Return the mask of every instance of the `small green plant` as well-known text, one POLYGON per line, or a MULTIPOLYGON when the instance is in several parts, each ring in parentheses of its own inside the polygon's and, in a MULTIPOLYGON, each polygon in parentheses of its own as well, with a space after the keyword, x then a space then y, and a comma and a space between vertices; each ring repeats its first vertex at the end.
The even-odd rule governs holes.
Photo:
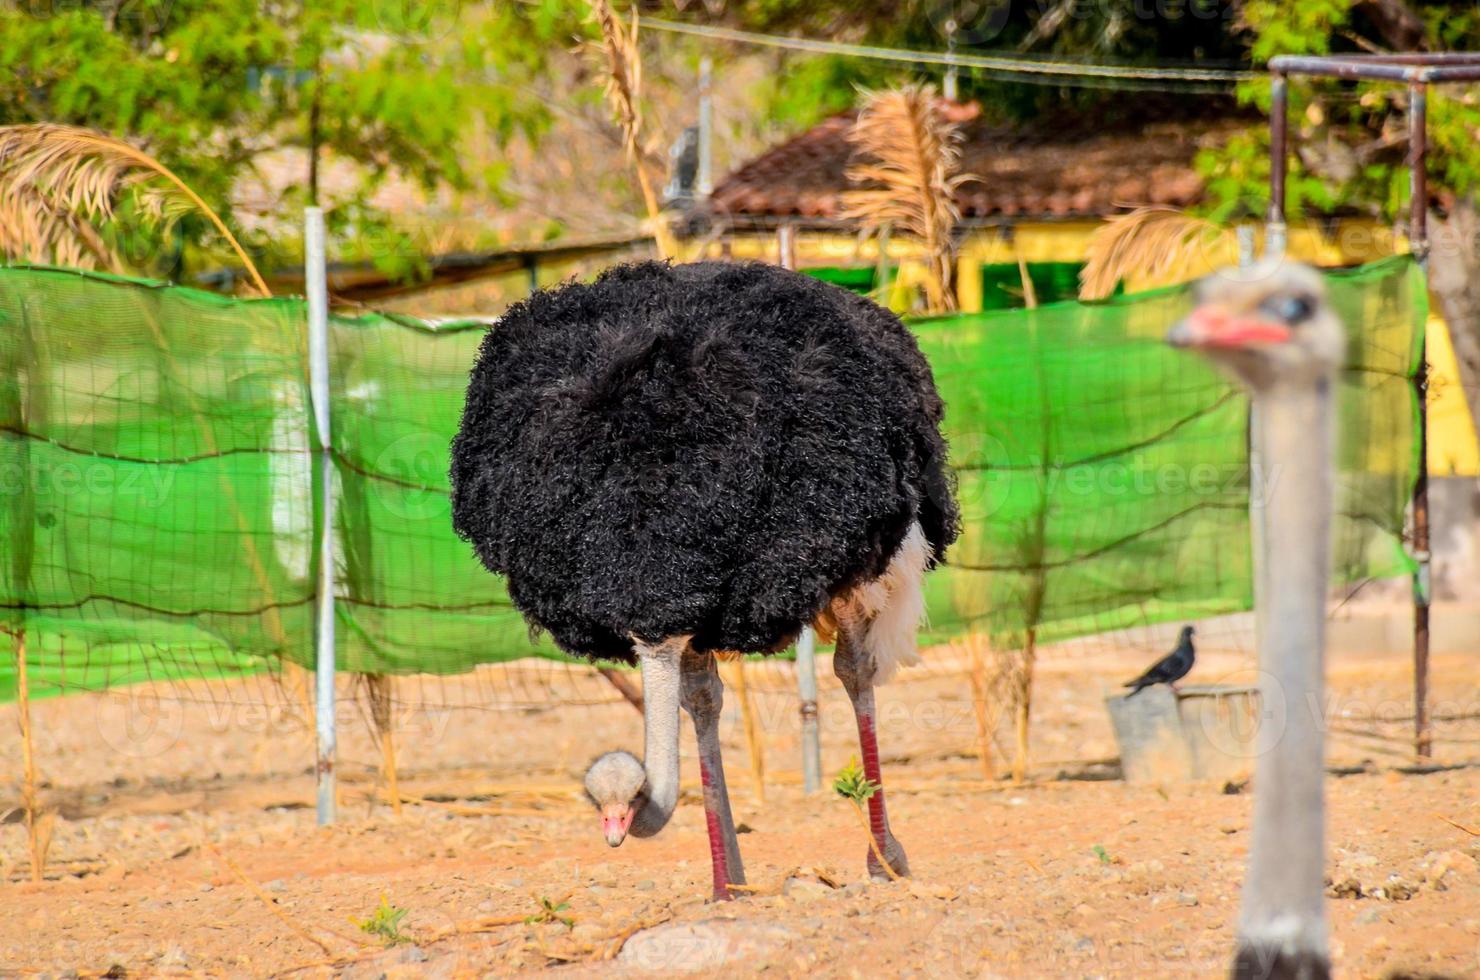
POLYGON ((1093 848, 1093 852, 1102 864, 1108 865, 1113 863, 1113 859, 1102 845, 1096 844, 1093 848))
POLYGON ((569 910, 569 902, 564 900, 556 901, 540 895, 537 900, 540 907, 535 913, 525 918, 524 923, 529 924, 537 924, 558 922, 563 924, 568 928, 573 928, 575 924, 574 918, 568 915, 561 914, 569 910))
POLYGON ((401 932, 400 925, 409 910, 392 906, 383 894, 378 906, 370 916, 362 920, 350 919, 361 931, 380 939, 388 946, 412 942, 412 937, 401 932))
POLYGON ((839 795, 848 800, 853 807, 864 830, 872 851, 890 878, 896 881, 901 878, 883 854, 879 843, 874 836, 864 807, 865 803, 882 789, 880 784, 867 778, 855 756, 833 781, 833 788, 839 795))
POLYGON ((834 780, 833 787, 836 792, 859 807, 878 792, 881 788, 880 784, 867 779, 855 756, 834 780))

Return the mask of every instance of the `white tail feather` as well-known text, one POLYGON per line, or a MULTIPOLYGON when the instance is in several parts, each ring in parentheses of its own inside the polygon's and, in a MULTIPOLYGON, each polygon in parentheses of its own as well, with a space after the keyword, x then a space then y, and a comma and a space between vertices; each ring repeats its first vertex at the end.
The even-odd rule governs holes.
POLYGON ((865 638, 866 649, 873 655, 876 669, 874 683, 887 683, 901 666, 913 666, 921 663, 917 642, 918 631, 925 617, 924 577, 931 560, 931 548, 919 524, 913 523, 882 576, 857 590, 856 598, 869 621, 865 638))

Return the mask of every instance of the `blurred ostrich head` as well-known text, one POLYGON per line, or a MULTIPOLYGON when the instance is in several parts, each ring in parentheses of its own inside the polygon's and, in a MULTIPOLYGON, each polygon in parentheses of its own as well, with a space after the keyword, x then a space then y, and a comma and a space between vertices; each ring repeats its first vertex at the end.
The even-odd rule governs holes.
POLYGON ((625 840, 635 815, 642 804, 647 781, 643 763, 627 751, 607 752, 595 760, 585 776, 584 785, 588 795, 600 812, 603 834, 610 847, 617 847, 625 840))
POLYGON ((1316 270, 1306 265, 1282 260, 1265 260, 1243 269, 1222 271, 1202 279, 1195 288, 1196 305, 1192 313, 1169 332, 1168 341, 1174 346, 1198 349, 1256 391, 1287 381, 1307 381, 1332 374, 1342 366, 1347 339, 1342 325, 1328 305, 1324 282, 1316 270))

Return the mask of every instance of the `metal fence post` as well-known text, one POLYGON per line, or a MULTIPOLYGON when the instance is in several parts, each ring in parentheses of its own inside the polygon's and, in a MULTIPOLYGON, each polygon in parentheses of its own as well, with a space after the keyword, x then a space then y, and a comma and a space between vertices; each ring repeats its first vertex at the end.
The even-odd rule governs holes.
MULTIPOLYGON (((1412 553, 1417 565, 1413 583, 1414 631, 1414 699, 1415 703, 1414 754, 1423 760, 1432 757, 1432 732, 1428 699, 1430 646, 1430 527, 1428 481, 1428 378, 1426 334, 1421 344, 1413 384, 1416 392, 1419 465, 1412 498, 1413 526, 1412 553)), ((1427 219, 1426 153, 1427 82, 1410 84, 1409 128, 1410 202, 1409 240, 1410 251, 1424 270, 1427 284, 1429 242, 1427 219)))
POLYGON ((698 197, 707 199, 713 191, 713 59, 707 56, 701 59, 699 80, 698 141, 698 161, 695 190, 698 197))
POLYGON ((329 395, 330 389, 325 234, 323 212, 318 206, 305 208, 305 278, 308 319, 308 346, 311 405, 319 441, 317 468, 321 522, 319 530, 315 611, 315 650, 317 817, 318 825, 332 824, 336 818, 336 776, 334 570, 334 508, 329 395))
POLYGON ((801 725, 803 782, 804 792, 808 794, 816 792, 820 787, 821 766, 818 715, 818 696, 815 657, 815 631, 810 627, 805 627, 799 637, 796 646, 796 663, 801 725))
MULTIPOLYGON (((809 794, 819 790, 821 766, 817 700, 818 696, 815 655, 816 632, 809 626, 804 627, 796 642, 796 662, 801 730, 803 782, 804 792, 809 794)), ((778 262, 785 269, 796 269, 796 228, 788 222, 783 222, 778 229, 778 262)))

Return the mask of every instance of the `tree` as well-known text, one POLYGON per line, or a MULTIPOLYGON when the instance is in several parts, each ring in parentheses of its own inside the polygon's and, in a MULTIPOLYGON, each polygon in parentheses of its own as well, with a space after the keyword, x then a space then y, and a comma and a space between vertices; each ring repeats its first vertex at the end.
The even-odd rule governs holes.
MULTIPOLYGON (((1354 210, 1393 222, 1401 222, 1409 207, 1406 87, 1389 83, 1357 83, 1298 78, 1290 86, 1291 155, 1286 208, 1292 217, 1354 210)), ((1480 154, 1474 138, 1480 130, 1480 99, 1470 85, 1432 89, 1428 112, 1430 194, 1430 288, 1448 325, 1471 415, 1480 430, 1480 188, 1480 154)), ((1331 54, 1360 52, 1474 50, 1480 41, 1480 9, 1471 3, 1408 3, 1403 0, 1303 0, 1299 4, 1267 0, 1251 0, 1242 7, 1240 26, 1248 31, 1250 58, 1259 67, 1278 54, 1331 54)), ((1268 202, 1268 129, 1258 124, 1223 148, 1204 152, 1199 165, 1208 177, 1216 217, 1242 211, 1262 215, 1268 202)), ((1240 86, 1239 100, 1269 113, 1269 82, 1263 78, 1240 86)))
MULTIPOLYGON (((727 6, 718 18, 738 28, 937 52, 952 47, 962 53, 1113 61, 1130 65, 1246 60, 1246 44, 1233 27, 1229 0, 903 0, 762 0, 727 6)), ((775 73, 772 106, 777 115, 795 125, 809 125, 822 116, 854 106, 857 88, 885 89, 909 80, 940 80, 942 68, 915 69, 896 63, 835 56, 808 56, 787 62, 787 71, 775 73)), ((979 100, 987 110, 1012 119, 1027 119, 1046 112, 1093 111, 1101 118, 1145 114, 1145 101, 1125 97, 1123 89, 1027 84, 1010 76, 961 71, 960 96, 979 100)), ((707 4, 680 4, 689 19, 708 20, 707 4)))
MULTIPOLYGON (((279 5, 225 4, 204 0, 24 0, 0 11, 0 123, 52 122, 88 127, 128 140, 167 165, 230 223, 251 223, 258 231, 250 247, 271 264, 293 254, 301 206, 321 197, 320 164, 327 155, 356 164, 350 186, 324 202, 339 236, 380 242, 381 259, 394 263, 405 251, 384 247, 387 220, 369 205, 370 195, 391 174, 427 187, 462 187, 489 176, 467 172, 460 148, 474 121, 498 140, 543 127, 547 108, 524 95, 524 86, 542 70, 547 53, 564 45, 578 19, 569 0, 428 5, 392 0, 365 5, 348 0, 300 0, 279 5), (304 162, 301 178, 264 205, 259 215, 239 213, 233 194, 264 160, 295 150, 304 162)), ((160 231, 148 221, 134 221, 125 207, 101 232, 135 271, 178 276, 185 267, 219 259, 219 243, 208 223, 189 215, 160 231)))
MULTIPOLYGON (((1054 57, 1126 64, 1191 62, 1260 72, 1274 55, 1480 49, 1480 8, 1472 2, 1425 2, 1421 0, 1129 0, 903 0, 761 0, 732 6, 721 15, 729 24, 750 29, 938 51, 951 45, 966 53, 1054 57)), ((1287 211, 1293 219, 1355 212, 1397 223, 1407 211, 1407 92, 1401 85, 1301 79, 1290 87, 1292 158, 1287 184, 1287 211)), ((1239 85, 1232 100, 1209 106, 1207 97, 1149 98, 1121 90, 1038 85, 962 72, 961 95, 981 100, 985 111, 1007 118, 1042 119, 1072 113, 1151 119, 1175 115, 1247 112, 1248 131, 1200 154, 1199 167, 1209 182, 1205 216, 1218 221, 1263 216, 1267 208, 1269 80, 1262 78, 1239 85)), ((1473 86, 1435 89, 1429 105, 1429 171, 1435 204, 1431 212, 1430 287, 1451 331, 1470 411, 1480 429, 1480 148, 1480 99, 1473 86)), ((775 112, 799 126, 854 104, 858 85, 877 87, 941 74, 940 68, 804 55, 788 71, 775 71, 775 112)), ((708 7, 693 3, 686 15, 704 20, 708 7)))

